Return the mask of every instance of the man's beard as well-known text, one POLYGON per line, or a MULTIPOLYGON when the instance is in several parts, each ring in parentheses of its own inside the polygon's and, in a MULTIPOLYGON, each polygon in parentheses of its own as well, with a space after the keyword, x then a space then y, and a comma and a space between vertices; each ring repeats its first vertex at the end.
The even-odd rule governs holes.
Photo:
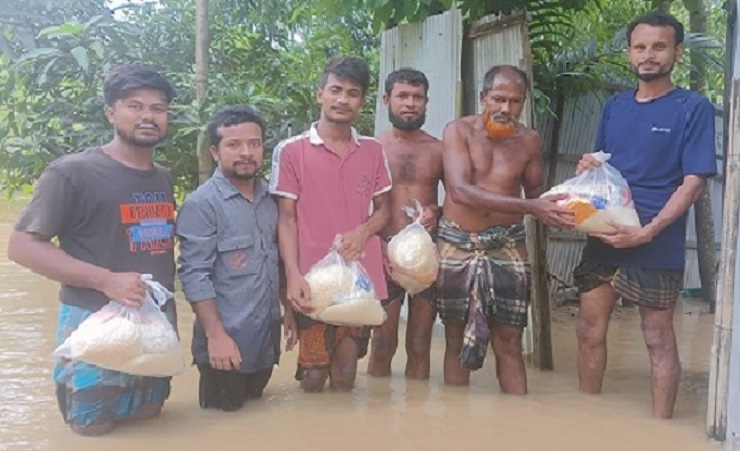
POLYGON ((648 82, 662 78, 670 76, 676 62, 672 62, 666 69, 659 68, 658 72, 650 73, 639 73, 639 66, 632 66, 631 68, 633 72, 637 77, 640 81, 648 82))
POLYGON ((397 116, 393 114, 390 108, 388 110, 388 118, 391 124, 396 128, 406 131, 415 131, 420 129, 424 125, 426 117, 425 112, 415 119, 409 121, 400 116, 397 116))
POLYGON ((139 137, 136 136, 136 130, 132 133, 124 132, 116 127, 115 132, 120 140, 127 144, 142 148, 151 148, 162 142, 166 139, 166 136, 149 137, 145 138, 139 137))
POLYGON ((488 136, 493 139, 504 139, 513 135, 516 130, 516 122, 512 121, 504 123, 497 122, 492 118, 490 113, 484 111, 483 116, 483 123, 488 136))
POLYGON ((255 167, 254 171, 246 171, 248 172, 241 171, 232 165, 231 167, 225 170, 224 170, 223 166, 221 170, 226 177, 236 179, 243 181, 247 181, 255 178, 259 171, 259 167, 255 162, 255 167))

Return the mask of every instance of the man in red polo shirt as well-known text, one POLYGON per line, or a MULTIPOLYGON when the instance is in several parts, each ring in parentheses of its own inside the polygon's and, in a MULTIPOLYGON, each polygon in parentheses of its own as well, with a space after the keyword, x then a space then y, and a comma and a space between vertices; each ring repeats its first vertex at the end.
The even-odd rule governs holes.
POLYGON ((306 392, 322 391, 328 376, 332 389, 351 390, 356 376, 357 360, 367 353, 370 328, 335 326, 312 320, 302 314, 310 311, 310 291, 304 276, 313 264, 325 256, 330 249, 336 235, 343 236, 339 252, 345 259, 360 261, 371 279, 378 299, 386 299, 387 293, 379 239, 376 235, 390 219, 389 192, 391 188, 390 172, 381 144, 373 138, 358 135, 352 124, 362 107, 369 84, 369 69, 366 62, 356 58, 343 57, 333 59, 325 66, 317 96, 321 109, 319 121, 303 134, 281 142, 274 150, 270 191, 279 198, 279 246, 287 277, 287 295, 298 314, 299 338, 299 353, 296 377, 306 392))

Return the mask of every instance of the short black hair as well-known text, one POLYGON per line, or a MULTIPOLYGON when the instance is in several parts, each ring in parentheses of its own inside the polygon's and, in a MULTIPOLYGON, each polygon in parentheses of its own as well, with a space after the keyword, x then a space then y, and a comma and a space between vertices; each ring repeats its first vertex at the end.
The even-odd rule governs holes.
POLYGON ((390 73, 387 77, 385 83, 385 93, 390 95, 395 84, 398 83, 405 83, 414 86, 422 85, 426 95, 429 89, 429 81, 423 72, 410 68, 402 68, 390 73))
POLYGON ((370 82, 370 72, 367 62, 362 59, 354 57, 343 57, 336 57, 329 61, 324 67, 319 87, 324 88, 328 79, 329 75, 333 75, 337 78, 343 81, 349 81, 360 86, 363 96, 367 93, 370 82))
POLYGON ((492 67, 485 73, 483 83, 482 92, 487 93, 492 89, 495 78, 499 73, 510 71, 516 74, 520 78, 525 90, 525 96, 530 88, 530 83, 527 75, 524 71, 517 67, 512 65, 497 65, 492 67))
POLYGON ((636 27, 641 24, 652 26, 668 26, 674 28, 675 42, 676 46, 684 42, 684 28, 682 23, 677 20, 674 16, 660 11, 654 11, 637 18, 628 24, 627 31, 627 40, 628 46, 631 46, 631 35, 636 27))
POLYGON ((150 89, 159 91, 165 94, 168 105, 173 100, 176 94, 174 88, 164 76, 148 67, 137 64, 124 64, 112 68, 106 75, 104 81, 104 98, 107 106, 112 106, 117 101, 126 97, 130 91, 138 89, 150 89))
POLYGON ((211 145, 218 147, 222 137, 218 132, 219 127, 227 127, 244 123, 256 123, 260 128, 263 139, 265 134, 265 125, 262 117, 255 109, 248 105, 242 104, 224 107, 212 114, 207 123, 207 132, 211 145))

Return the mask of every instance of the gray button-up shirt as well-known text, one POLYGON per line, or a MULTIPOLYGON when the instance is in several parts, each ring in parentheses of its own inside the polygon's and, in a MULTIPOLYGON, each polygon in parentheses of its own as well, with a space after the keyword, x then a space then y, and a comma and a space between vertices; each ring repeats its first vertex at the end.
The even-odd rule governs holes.
MULTIPOLYGON (((192 303, 215 298, 219 316, 226 331, 239 348, 242 360, 240 372, 251 373, 270 367, 278 362, 280 346, 279 280, 277 234, 277 204, 268 191, 268 185, 264 180, 256 179, 254 203, 249 201, 223 176, 220 170, 216 170, 213 177, 188 196, 177 215, 176 233, 179 238, 180 251, 178 272, 186 299, 192 303)), ((196 364, 209 364, 206 333, 196 319, 193 333, 192 352, 196 364)))

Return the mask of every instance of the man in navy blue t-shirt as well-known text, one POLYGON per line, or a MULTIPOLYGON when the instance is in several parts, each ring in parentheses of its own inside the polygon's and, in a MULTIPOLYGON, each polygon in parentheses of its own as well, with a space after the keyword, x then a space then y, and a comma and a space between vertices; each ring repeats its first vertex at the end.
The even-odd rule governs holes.
MULTIPOLYGON (((672 69, 683 53, 683 27, 674 17, 661 13, 651 13, 632 22, 627 29, 629 62, 638 79, 638 89, 617 94, 606 103, 594 148, 612 154, 609 162, 628 180, 642 227, 615 226, 618 231, 613 235, 595 235, 589 237, 580 265, 573 271, 581 302, 577 322, 579 383, 581 392, 596 394, 601 391, 606 364, 606 337, 609 318, 618 297, 638 304, 642 320, 642 328, 651 363, 653 415, 659 418, 670 418, 673 413, 680 373, 680 365, 673 326, 673 312, 682 285, 685 249, 686 212, 704 190, 706 178, 716 175, 714 109, 708 100, 699 94, 676 87, 671 80, 672 69)), ((578 164, 577 174, 600 165, 591 154, 586 154, 578 164)))

